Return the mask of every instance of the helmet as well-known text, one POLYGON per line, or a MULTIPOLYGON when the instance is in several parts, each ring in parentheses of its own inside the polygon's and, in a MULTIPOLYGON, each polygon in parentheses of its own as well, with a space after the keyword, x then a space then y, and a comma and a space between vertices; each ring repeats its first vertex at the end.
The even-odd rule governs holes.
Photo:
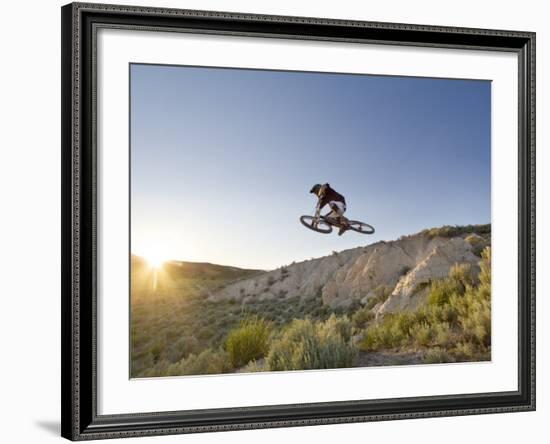
POLYGON ((317 194, 319 194, 318 193, 322 186, 321 184, 316 184, 310 189, 310 193, 317 194))

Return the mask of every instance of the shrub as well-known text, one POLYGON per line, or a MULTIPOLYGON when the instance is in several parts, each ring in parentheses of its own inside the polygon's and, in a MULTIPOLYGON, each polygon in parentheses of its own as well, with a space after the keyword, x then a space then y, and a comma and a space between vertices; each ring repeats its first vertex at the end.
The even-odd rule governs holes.
POLYGON ((220 349, 216 350, 209 348, 197 355, 192 354, 177 363, 169 365, 164 371, 157 371, 163 376, 188 375, 211 374, 219 374, 224 373, 230 370, 228 353, 220 349))
POLYGON ((475 354, 475 349, 476 347, 472 344, 468 342, 459 342, 455 348, 454 353, 458 360, 463 361, 471 360, 475 354))
POLYGON ((428 229, 422 231, 421 234, 424 234, 431 238, 438 237, 446 237, 446 238, 459 236, 471 233, 476 233, 482 235, 491 233, 491 224, 486 224, 484 225, 476 225, 454 226, 445 225, 445 226, 428 229))
POLYGON ((250 361, 262 357, 267 353, 269 346, 269 338, 272 327, 270 323, 259 317, 255 317, 243 320, 238 328, 231 331, 228 336, 226 342, 226 349, 229 354, 231 365, 234 367, 240 367, 246 364, 250 361))
POLYGON ((333 335, 331 334, 322 339, 320 344, 318 365, 314 368, 323 368, 327 369, 332 368, 340 368, 351 367, 353 366, 357 356, 357 352, 355 348, 351 346, 339 335, 333 335))
POLYGON ((414 314, 410 313, 397 313, 393 314, 387 314, 382 321, 367 328, 359 345, 359 348, 366 351, 372 351, 381 349, 394 348, 404 345, 408 342, 410 335, 409 330, 414 324, 416 318, 414 314))
POLYGON ((347 316, 342 316, 340 317, 333 314, 324 322, 319 324, 318 329, 319 333, 327 337, 335 335, 340 335, 345 342, 349 341, 351 336, 352 326, 350 321, 347 316))
POLYGON ((374 319, 375 315, 370 309, 364 307, 357 310, 352 316, 352 323, 355 328, 360 329, 365 328, 366 324, 374 319))
POLYGON ((280 338, 273 342, 269 353, 266 359, 269 369, 273 371, 284 370, 298 370, 352 367, 356 357, 356 350, 346 342, 341 334, 341 330, 347 330, 351 323, 333 318, 325 322, 314 323, 311 319, 305 319, 295 320, 285 329, 280 338))
POLYGON ((486 300, 479 300, 474 292, 466 294, 464 303, 462 307, 463 315, 460 320, 460 323, 465 332, 465 337, 470 340, 476 341, 481 345, 486 346, 490 346, 491 320, 490 301, 486 300))
POLYGON ((443 306, 449 303, 450 298, 454 294, 459 294, 463 292, 463 288, 461 284, 455 280, 447 279, 442 280, 433 281, 431 285, 429 294, 428 299, 428 304, 432 306, 443 306))
POLYGON ((212 338, 215 334, 216 333, 213 327, 207 326, 199 330, 197 334, 198 339, 203 340, 207 340, 212 338))
POLYGON ((262 361, 255 360, 251 361, 244 367, 242 371, 246 373, 259 372, 267 371, 266 365, 265 361, 262 361))
POLYGON ((161 337, 156 337, 149 346, 149 351, 152 353, 154 361, 155 361, 159 360, 161 355, 166 348, 166 342, 165 338, 161 337))
POLYGON ((451 355, 441 348, 437 347, 427 351, 424 357, 424 362, 429 364, 434 363, 446 363, 454 361, 451 355))
MULTIPOLYGON (((361 350, 370 351, 392 348, 423 348, 432 347, 445 348, 453 360, 485 360, 490 358, 491 343, 491 251, 488 246, 483 250, 480 265, 479 282, 475 285, 472 278, 471 270, 468 266, 456 265, 451 269, 447 278, 432 282, 427 305, 414 312, 405 312, 386 315, 366 329, 358 345, 361 350)), ((427 359, 436 359, 432 356, 427 359)))
POLYGON ((479 280, 480 278, 481 287, 485 290, 490 290, 491 282, 491 247, 485 247, 481 254, 482 260, 479 265, 480 265, 480 273, 479 280))
POLYGON ((450 324, 446 322, 442 322, 438 323, 435 323, 433 327, 434 335, 434 340, 437 345, 444 347, 448 346, 451 343, 452 335, 450 324))
POLYGON ((367 330, 359 344, 359 349, 366 351, 373 351, 385 348, 392 348, 400 344, 397 338, 393 338, 389 328, 384 325, 374 325, 367 330))
POLYGON ((424 316, 424 311, 419 311, 416 316, 412 313, 404 312, 400 312, 393 315, 393 321, 395 328, 403 332, 409 331, 417 322, 421 321, 424 316))
POLYGON ((463 295, 467 288, 471 287, 474 283, 470 264, 455 264, 450 269, 448 277, 444 279, 435 281, 432 282, 428 299, 428 304, 441 306, 449 303, 450 299, 453 295, 463 295))
POLYGON ((471 264, 467 263, 455 263, 451 268, 449 272, 449 279, 459 283, 465 288, 474 284, 474 280, 472 274, 472 269, 471 264))
POLYGON ((426 323, 427 322, 422 322, 411 327, 410 331, 410 335, 413 340, 417 346, 423 347, 430 345, 433 336, 433 332, 431 328, 430 324, 426 323))
POLYGON ((472 248, 472 252, 476 255, 481 257, 481 254, 485 247, 487 243, 487 241, 482 237, 478 235, 474 234, 469 234, 464 240, 470 244, 472 248))
POLYGON ((196 353, 199 349, 199 343, 195 337, 191 335, 187 335, 189 336, 181 337, 170 345, 166 352, 167 361, 168 360, 172 363, 177 362, 192 353, 196 353))
POLYGON ((305 362, 309 360, 305 355, 309 349, 317 346, 318 340, 315 333, 315 327, 313 323, 309 318, 302 320, 294 320, 285 331, 281 338, 273 342, 269 353, 266 359, 270 370, 295 370, 304 368, 305 362))
POLYGON ((391 294, 391 288, 387 287, 383 285, 380 285, 373 290, 374 295, 369 298, 365 306, 369 310, 375 307, 378 303, 384 303, 388 299, 391 294))

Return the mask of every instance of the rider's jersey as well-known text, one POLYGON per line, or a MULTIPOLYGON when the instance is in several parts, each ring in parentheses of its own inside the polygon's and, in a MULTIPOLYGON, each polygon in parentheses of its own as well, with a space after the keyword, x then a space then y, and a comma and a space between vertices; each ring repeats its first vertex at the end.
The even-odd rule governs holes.
POLYGON ((345 205, 346 203, 344 196, 343 196, 331 188, 329 184, 326 184, 322 186, 318 196, 319 198, 319 208, 322 208, 330 202, 332 201, 341 202, 345 205))

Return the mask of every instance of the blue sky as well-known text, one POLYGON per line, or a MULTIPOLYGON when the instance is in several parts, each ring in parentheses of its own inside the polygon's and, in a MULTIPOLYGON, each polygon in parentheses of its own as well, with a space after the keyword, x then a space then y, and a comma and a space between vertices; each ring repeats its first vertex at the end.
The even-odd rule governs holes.
POLYGON ((490 222, 490 115, 491 85, 489 81, 420 78, 165 66, 133 64, 131 68, 131 158, 132 252, 141 255, 266 269, 381 240, 389 240, 433 226, 490 222), (375 225, 376 232, 372 237, 354 233, 323 235, 308 230, 299 223, 299 215, 313 213, 316 198, 308 192, 313 184, 327 182, 346 197, 348 206, 347 216, 375 225))

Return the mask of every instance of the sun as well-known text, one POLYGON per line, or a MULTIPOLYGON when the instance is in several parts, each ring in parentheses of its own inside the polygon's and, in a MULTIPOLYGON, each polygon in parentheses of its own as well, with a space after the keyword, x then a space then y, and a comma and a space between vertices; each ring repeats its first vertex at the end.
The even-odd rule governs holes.
POLYGON ((143 255, 145 259, 151 268, 156 270, 161 269, 164 264, 168 259, 166 255, 161 252, 152 250, 153 251, 149 251, 143 255))

